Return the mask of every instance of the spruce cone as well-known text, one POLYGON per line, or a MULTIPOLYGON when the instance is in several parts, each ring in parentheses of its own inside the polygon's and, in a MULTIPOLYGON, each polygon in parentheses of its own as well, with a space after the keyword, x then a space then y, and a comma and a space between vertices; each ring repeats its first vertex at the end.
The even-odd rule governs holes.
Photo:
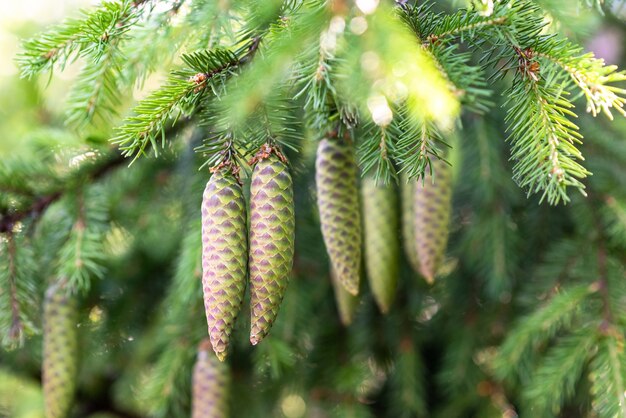
POLYGON ((213 174, 205 189, 202 205, 202 244, 203 250, 202 261, 203 275, 202 279, 205 309, 210 339, 214 351, 218 358, 223 361, 227 353, 227 348, 232 330, 243 299, 246 283, 248 250, 246 228, 246 207, 242 189, 234 176, 229 170, 221 169, 213 174))
POLYGON ((294 257, 295 219, 292 181, 287 165, 274 153, 257 162, 252 174, 250 196, 250 259, 249 257, 251 308, 251 326, 250 341, 254 346, 267 335, 276 317, 288 283, 294 257))
POLYGON ((44 308, 43 357, 43 387, 45 403, 45 418, 63 418, 67 417, 72 406, 76 385, 77 363, 77 308, 75 299, 67 295, 66 290, 60 282, 49 287, 45 295, 44 308))
POLYGON ((197 359, 193 369, 192 384, 192 418, 227 418, 229 414, 228 411, 228 399, 230 380, 229 372, 227 364, 220 362, 209 352, 211 343, 206 339, 199 345, 197 359))
POLYGON ((370 286, 375 300, 382 313, 387 313, 394 299, 399 271, 399 243, 397 238, 398 230, 397 195, 394 187, 390 185, 377 185, 375 179, 368 177, 363 180, 362 188, 365 246, 365 264, 370 286))
POLYGON ((319 208, 322 233, 332 266, 340 282, 348 292, 354 295, 358 294, 360 274, 361 242, 361 226, 357 184, 357 167, 352 147, 347 142, 340 140, 322 139, 317 150, 316 169, 317 203, 319 208))
POLYGON ((344 326, 348 326, 352 323, 356 309, 358 305, 358 297, 353 295, 346 291, 343 285, 339 281, 331 267, 331 280, 333 287, 335 298, 340 320, 344 326))
POLYGON ((426 175, 423 182, 418 184, 415 189, 414 203, 415 221, 414 225, 417 242, 417 251, 419 259, 420 272, 429 284, 433 282, 444 256, 448 238, 452 195, 451 172, 450 167, 444 162, 438 160, 433 163, 433 170, 435 174, 435 184, 431 175, 426 175))
POLYGON ((419 261, 417 253, 417 249, 414 222, 414 196, 417 183, 415 180, 410 180, 404 175, 401 180, 402 215, 402 229, 404 248, 408 262, 415 272, 419 272, 419 261))

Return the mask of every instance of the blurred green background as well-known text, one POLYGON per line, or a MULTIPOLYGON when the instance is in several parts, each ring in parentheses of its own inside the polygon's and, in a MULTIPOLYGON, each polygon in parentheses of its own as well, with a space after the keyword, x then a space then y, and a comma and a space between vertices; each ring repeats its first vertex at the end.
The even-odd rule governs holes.
MULTIPOLYGON (((66 1, 34 0, 14 1, 2 0, 0 7, 0 158, 9 155, 32 152, 32 142, 24 139, 43 136, 57 135, 70 141, 78 136, 94 135, 94 140, 101 141, 107 138, 108 131, 100 129, 78 133, 67 129, 64 123, 65 103, 69 89, 81 63, 76 62, 62 71, 56 71, 52 78, 42 77, 35 82, 20 79, 14 58, 19 50, 20 40, 32 36, 51 24, 58 23, 65 17, 75 15, 78 8, 97 4, 97 1, 80 0, 66 1)), ((563 31, 573 39, 577 40, 608 62, 625 68, 624 45, 626 25, 622 19, 626 19, 626 1, 614 1, 614 17, 603 20, 595 13, 574 13, 571 19, 563 19, 563 31)), ((12 409, 9 416, 24 418, 43 417, 40 384, 34 379, 15 379, 13 372, 3 371, 0 360, 0 416, 4 416, 3 405, 18 405, 20 410, 12 409)), ((161 253, 169 257, 176 253, 160 236, 141 237, 147 244, 141 249, 150 252, 157 270, 162 270, 167 264, 158 265, 154 260, 160 260, 159 247, 152 245, 158 242, 163 246, 161 253)), ((148 230, 171 234, 173 243, 180 239, 181 230, 161 225, 162 220, 148 214, 140 219, 155 227, 148 230)), ((302 398, 288 393, 284 398, 282 411, 286 416, 298 417, 301 406, 302 398), (289 415, 290 408, 297 411, 289 415)), ((160 85, 164 75, 156 72, 145 82, 140 90, 134 91, 133 98, 137 99, 160 85)), ((132 336, 115 335, 107 342, 93 341, 92 346, 111 344, 113 338, 120 338, 119 345, 132 342, 132 336)), ((153 175, 158 180, 159 170, 158 163, 150 162, 154 165, 144 177, 136 180, 138 184, 153 175)), ((611 126, 617 132, 626 132, 625 122, 620 121, 611 126)), ((568 1, 549 0, 557 10, 568 1)), ((124 228, 118 228, 120 236, 112 238, 123 241, 124 228)), ((171 272, 155 271, 155 277, 167 275, 171 272)), ((38 371, 29 369, 24 375, 34 376, 38 371)), ((168 197, 176 196, 177 190, 167 190, 168 197)), ((155 196, 146 196, 145 201, 151 202, 155 196)), ((456 1, 457 5, 461 6, 470 2, 456 1)), ((94 311, 94 324, 97 320, 98 311, 94 311)), ((171 212, 180 210, 176 205, 171 212)), ((603 121, 596 125, 601 129, 603 121)), ((64 139, 52 142, 60 144, 64 139)), ((567 13, 568 5, 562 8, 567 13)), ((125 272, 129 277, 133 272, 125 272)), ((132 315, 142 316, 136 312, 132 315)))

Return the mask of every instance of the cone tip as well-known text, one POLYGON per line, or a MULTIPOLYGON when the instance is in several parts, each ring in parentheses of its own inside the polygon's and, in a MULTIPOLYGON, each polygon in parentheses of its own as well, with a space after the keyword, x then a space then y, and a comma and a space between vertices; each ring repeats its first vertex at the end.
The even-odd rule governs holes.
POLYGON ((347 292, 353 296, 357 296, 359 292, 358 286, 352 283, 344 282, 342 282, 343 287, 347 292))
POLYGON ((388 305, 378 304, 379 311, 380 311, 382 315, 386 315, 388 314, 390 310, 390 306, 388 305))
POLYGON ((419 270, 421 275, 429 285, 435 284, 434 283, 435 274, 433 274, 433 272, 423 268, 419 270))
POLYGON ((226 351, 221 351, 223 352, 215 352, 216 356, 220 362, 224 362, 226 358, 227 354, 226 351))
MULTIPOLYGON (((227 347, 212 341, 210 342, 212 350, 217 358, 222 362, 226 360, 227 354, 227 347)), ((208 341, 206 340, 202 341, 200 346, 205 345, 205 348, 208 341)))

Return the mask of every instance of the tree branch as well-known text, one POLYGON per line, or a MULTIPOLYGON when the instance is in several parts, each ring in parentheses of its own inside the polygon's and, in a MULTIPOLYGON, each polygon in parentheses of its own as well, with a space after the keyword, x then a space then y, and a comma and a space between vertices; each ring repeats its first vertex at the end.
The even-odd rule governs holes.
MULTIPOLYGON (((22 210, 9 213, 4 213, 0 214, 0 234, 6 233, 11 234, 15 225, 19 222, 27 218, 37 218, 42 216, 51 204, 57 201, 67 193, 74 190, 79 186, 74 185, 69 187, 56 190, 35 199, 30 206, 22 210)), ((86 181, 94 181, 106 176, 110 172, 122 166, 126 159, 116 148, 114 151, 108 154, 92 167, 90 172, 81 174, 82 184, 86 181)), ((188 119, 170 128, 166 135, 169 136, 174 136, 184 129, 187 125, 188 119)))

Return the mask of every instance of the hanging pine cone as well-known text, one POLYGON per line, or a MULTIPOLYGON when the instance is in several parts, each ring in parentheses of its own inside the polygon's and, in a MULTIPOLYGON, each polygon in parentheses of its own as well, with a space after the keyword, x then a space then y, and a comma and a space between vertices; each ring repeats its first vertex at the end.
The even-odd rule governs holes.
POLYGON ((251 178, 250 201, 250 255, 249 259, 250 279, 251 328, 250 341, 254 346, 267 335, 276 317, 287 286, 293 262, 295 231, 295 218, 292 180, 284 158, 268 146, 264 146, 255 159, 256 163, 251 178))
POLYGON ((339 281, 331 267, 331 280, 334 292, 338 312, 341 323, 345 326, 349 326, 352 322, 358 305, 358 297, 349 293, 339 281))
POLYGON ((413 208, 414 208, 414 200, 415 188, 418 183, 414 180, 409 180, 407 176, 402 176, 400 181, 402 204, 402 229, 404 249, 407 259, 410 265, 415 272, 419 272, 419 262, 417 250, 414 221, 415 216, 413 208))
POLYGON ((332 266, 339 280, 348 292, 354 295, 358 293, 360 275, 361 249, 361 226, 357 184, 357 167, 352 147, 345 141, 337 139, 322 139, 317 150, 316 169, 317 201, 319 209, 323 237, 332 266))
POLYGON ((419 260, 420 272, 429 284, 433 282, 444 256, 448 238, 451 209, 452 188, 450 167, 444 162, 438 160, 432 163, 435 176, 435 183, 430 175, 426 175, 423 182, 418 183, 415 189, 414 204, 415 221, 414 226, 419 260))
POLYGON ((67 417, 72 406, 76 385, 77 363, 77 311, 76 300, 67 294, 65 287, 62 283, 56 283, 48 288, 45 297, 44 303, 43 358, 43 365, 42 376, 46 418, 63 418, 67 417))
POLYGON ((398 230, 397 195, 394 186, 377 184, 375 178, 368 177, 363 180, 362 189, 365 247, 365 264, 370 286, 375 300, 382 313, 387 313, 394 299, 399 271, 399 243, 397 238, 398 230))
POLYGON ((192 384, 192 418, 227 418, 229 414, 228 409, 228 399, 230 380, 228 365, 217 360, 210 352, 211 343, 207 340, 205 340, 199 344, 197 359, 193 369, 192 384))
POLYGON ((242 188, 229 168, 221 168, 213 174, 205 189, 202 205, 202 242, 203 294, 209 335, 214 352, 221 361, 225 359, 230 336, 243 299, 246 284, 248 251, 246 227, 246 208, 242 188))

